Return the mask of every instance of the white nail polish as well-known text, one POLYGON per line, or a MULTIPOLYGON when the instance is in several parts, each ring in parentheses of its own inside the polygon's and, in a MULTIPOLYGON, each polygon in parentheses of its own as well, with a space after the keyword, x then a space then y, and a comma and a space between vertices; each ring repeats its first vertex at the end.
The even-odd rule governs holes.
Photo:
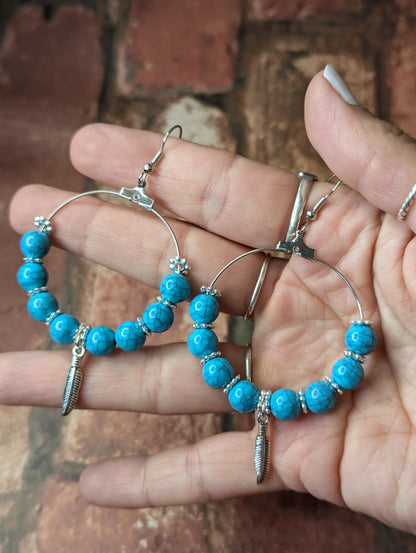
POLYGON ((333 66, 328 64, 326 65, 324 70, 323 75, 333 88, 342 98, 346 102, 351 105, 359 106, 358 102, 345 82, 337 72, 333 66))

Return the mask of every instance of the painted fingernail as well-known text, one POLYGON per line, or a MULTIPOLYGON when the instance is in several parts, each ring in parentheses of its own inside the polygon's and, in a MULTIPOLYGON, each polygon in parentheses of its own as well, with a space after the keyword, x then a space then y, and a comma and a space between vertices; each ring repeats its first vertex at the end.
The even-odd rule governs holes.
POLYGON ((323 75, 336 92, 340 95, 343 100, 349 104, 357 106, 360 105, 345 82, 337 72, 333 66, 328 64, 326 65, 324 70, 323 75))

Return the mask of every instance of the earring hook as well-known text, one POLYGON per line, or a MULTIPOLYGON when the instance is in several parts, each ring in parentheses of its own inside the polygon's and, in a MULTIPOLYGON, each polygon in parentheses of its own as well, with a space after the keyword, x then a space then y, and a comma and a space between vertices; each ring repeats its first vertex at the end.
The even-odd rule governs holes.
POLYGON ((146 183, 147 176, 153 172, 153 170, 159 162, 163 155, 164 147, 167 141, 167 140, 175 129, 179 129, 179 139, 183 138, 182 137, 182 127, 177 124, 170 128, 165 134, 162 141, 161 147, 155 155, 150 162, 145 164, 143 170, 138 179, 138 186, 145 187, 146 183))

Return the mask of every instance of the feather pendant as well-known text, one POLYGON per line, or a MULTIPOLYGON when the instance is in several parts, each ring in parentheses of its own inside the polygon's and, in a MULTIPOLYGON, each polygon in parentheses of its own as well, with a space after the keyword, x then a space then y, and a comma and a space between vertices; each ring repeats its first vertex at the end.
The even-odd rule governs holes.
POLYGON ((73 409, 78 399, 78 397, 82 379, 82 373, 79 367, 79 362, 73 362, 68 374, 64 391, 63 405, 62 408, 61 415, 64 416, 68 415, 73 409))
POLYGON ((269 469, 270 449, 270 442, 266 434, 267 430, 267 422, 259 422, 259 431, 255 443, 255 449, 254 464, 256 472, 257 478, 257 484, 262 483, 265 479, 267 475, 269 469))

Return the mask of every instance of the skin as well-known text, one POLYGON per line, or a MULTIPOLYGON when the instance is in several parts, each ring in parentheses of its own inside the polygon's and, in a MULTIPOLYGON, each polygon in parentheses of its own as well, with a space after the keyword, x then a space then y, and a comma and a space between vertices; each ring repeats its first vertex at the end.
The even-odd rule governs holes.
MULTIPOLYGON (((108 459, 87 467, 80 480, 81 493, 92 503, 109 506, 136 507, 219 500, 240 495, 287 489, 301 491, 372 516, 394 527, 416 532, 416 479, 413 461, 416 457, 415 355, 416 289, 416 208, 411 209, 405 223, 394 218, 415 181, 416 168, 415 141, 358 106, 350 106, 341 99, 320 73, 310 82, 305 101, 305 125, 312 144, 331 170, 348 184, 337 190, 307 230, 306 244, 317 249, 317 256, 337 267, 351 281, 363 305, 365 318, 373 321, 380 343, 365 363, 366 379, 357 391, 344 393, 333 412, 327 415, 309 415, 287 422, 273 420, 268 429, 272 444, 271 472, 265 483, 257 487, 252 465, 255 431, 220 434, 201 441, 147 457, 108 459)), ((285 235, 297 187, 295 175, 226 153, 170 138, 162 162, 151 178, 151 196, 172 214, 172 224, 183 252, 192 265, 193 296, 227 261, 252 248, 272 246, 285 235), (246 201, 253 196, 252 182, 257 182, 255 201, 246 201)), ((273 259, 256 309, 253 342, 253 380, 261 389, 304 386, 329 374, 332 364, 343 355, 343 335, 351 319, 358 318, 356 302, 343 282, 328 268, 295 256, 288 262, 273 259)), ((199 360, 192 357, 184 343, 145 348, 136 354, 117 353, 107 358, 90 358, 79 407, 173 414, 188 412, 224 412, 230 409, 225 395, 208 387, 201 378, 199 360)), ((160 233, 160 222, 137 209, 127 209, 89 198, 68 206, 54 218, 53 241, 59 246, 155 286, 166 273, 166 252, 171 246, 167 233, 160 233)), ((74 166, 87 176, 116 189, 135 186, 140 166, 159 149, 160 135, 98 124, 82 128, 72 140, 71 155, 74 166)), ((66 375, 68 351, 7 352, 0 356, 0 401, 4 404, 59 406, 66 375)), ((229 270, 218 282, 223 312, 244 315, 263 258, 252 255, 229 270)), ((20 234, 32 228, 33 215, 48 212, 72 193, 33 184, 16 194, 10 206, 11 224, 20 234)), ((239 372, 244 365, 244 350, 226 343, 220 348, 239 372)), ((308 207, 329 191, 328 184, 314 184, 308 207)))

